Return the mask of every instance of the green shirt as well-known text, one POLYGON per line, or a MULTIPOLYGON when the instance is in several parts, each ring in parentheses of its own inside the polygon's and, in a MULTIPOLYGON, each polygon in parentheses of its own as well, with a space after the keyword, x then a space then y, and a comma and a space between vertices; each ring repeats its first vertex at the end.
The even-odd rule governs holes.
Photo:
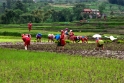
POLYGON ((98 42, 100 45, 105 43, 104 42, 103 40, 99 40, 98 42))

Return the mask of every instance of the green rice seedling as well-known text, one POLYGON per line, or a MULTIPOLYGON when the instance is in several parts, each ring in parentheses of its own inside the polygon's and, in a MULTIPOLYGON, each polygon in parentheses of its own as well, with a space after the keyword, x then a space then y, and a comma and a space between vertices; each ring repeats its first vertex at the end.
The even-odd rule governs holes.
POLYGON ((0 82, 3 83, 19 83, 17 82, 25 83, 23 82, 29 83, 31 82, 40 83, 82 83, 122 83, 124 80, 124 74, 121 72, 124 72, 124 65, 123 67, 124 61, 122 60, 113 59, 107 58, 89 57, 76 56, 72 56, 64 54, 45 52, 27 51, 23 50, 9 49, 0 48, 0 82))

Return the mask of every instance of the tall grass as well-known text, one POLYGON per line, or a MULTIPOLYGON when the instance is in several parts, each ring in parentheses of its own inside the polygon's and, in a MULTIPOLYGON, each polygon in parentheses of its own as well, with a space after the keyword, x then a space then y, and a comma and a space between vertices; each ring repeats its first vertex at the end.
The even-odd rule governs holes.
POLYGON ((22 50, 6 49, 0 48, 0 83, 123 83, 124 81, 124 61, 122 60, 112 59, 104 58, 90 57, 74 56, 62 54, 45 52, 26 51, 22 50))

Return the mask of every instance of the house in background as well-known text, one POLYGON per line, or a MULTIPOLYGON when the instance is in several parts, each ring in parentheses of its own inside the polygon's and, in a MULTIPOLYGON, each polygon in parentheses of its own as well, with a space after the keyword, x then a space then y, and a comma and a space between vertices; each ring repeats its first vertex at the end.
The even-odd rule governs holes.
POLYGON ((92 13, 92 10, 90 9, 83 9, 83 11, 81 12, 86 13, 92 13))
POLYGON ((99 10, 97 9, 91 9, 92 13, 95 14, 100 14, 99 10))
POLYGON ((97 16, 95 17, 97 18, 101 17, 100 11, 97 9, 91 9, 85 8, 87 9, 83 9, 82 13, 84 14, 88 14, 90 18, 93 18, 93 15, 97 16))
POLYGON ((100 14, 99 10, 97 9, 83 9, 82 13, 83 11, 83 13, 96 14, 100 14))
POLYGON ((96 16, 96 18, 100 18, 101 16, 100 11, 97 9, 91 9, 93 14, 97 15, 96 16))

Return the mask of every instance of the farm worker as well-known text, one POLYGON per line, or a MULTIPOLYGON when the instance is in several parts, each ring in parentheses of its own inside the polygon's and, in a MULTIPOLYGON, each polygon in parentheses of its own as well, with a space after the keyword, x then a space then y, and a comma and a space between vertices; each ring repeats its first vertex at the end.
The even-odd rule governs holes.
POLYGON ((81 36, 80 38, 83 44, 84 43, 88 43, 88 38, 85 36, 81 36))
POLYGON ((64 33, 64 31, 62 29, 61 32, 60 39, 57 46, 57 48, 60 52, 60 46, 62 49, 62 51, 64 51, 64 47, 66 43, 65 40, 64 36, 65 38, 64 33))
POLYGON ((31 35, 29 34, 22 34, 22 39, 24 43, 25 49, 26 50, 27 50, 29 45, 30 45, 31 35))
POLYGON ((37 42, 41 42, 42 35, 43 34, 40 33, 36 34, 36 36, 37 42))
POLYGON ((58 35, 55 35, 55 39, 58 41, 60 38, 60 34, 56 34, 58 35))
POLYGON ((32 25, 31 20, 28 24, 28 27, 29 33, 32 29, 32 25))
POLYGON ((75 42, 78 42, 80 41, 80 36, 73 36, 73 44, 75 40, 75 42))
POLYGON ((104 49, 104 41, 102 39, 98 38, 96 38, 96 48, 98 51, 101 47, 102 49, 103 51, 104 49))
POLYGON ((67 27, 64 31, 65 35, 70 35, 68 33, 68 29, 67 27))
POLYGON ((69 35, 70 40, 73 40, 74 32, 73 34, 72 30, 70 30, 69 35))
POLYGON ((48 43, 49 41, 54 42, 54 36, 55 38, 54 34, 48 34, 48 43))
POLYGON ((66 27, 64 31, 65 35, 65 39, 69 39, 68 27, 67 29, 66 27))

